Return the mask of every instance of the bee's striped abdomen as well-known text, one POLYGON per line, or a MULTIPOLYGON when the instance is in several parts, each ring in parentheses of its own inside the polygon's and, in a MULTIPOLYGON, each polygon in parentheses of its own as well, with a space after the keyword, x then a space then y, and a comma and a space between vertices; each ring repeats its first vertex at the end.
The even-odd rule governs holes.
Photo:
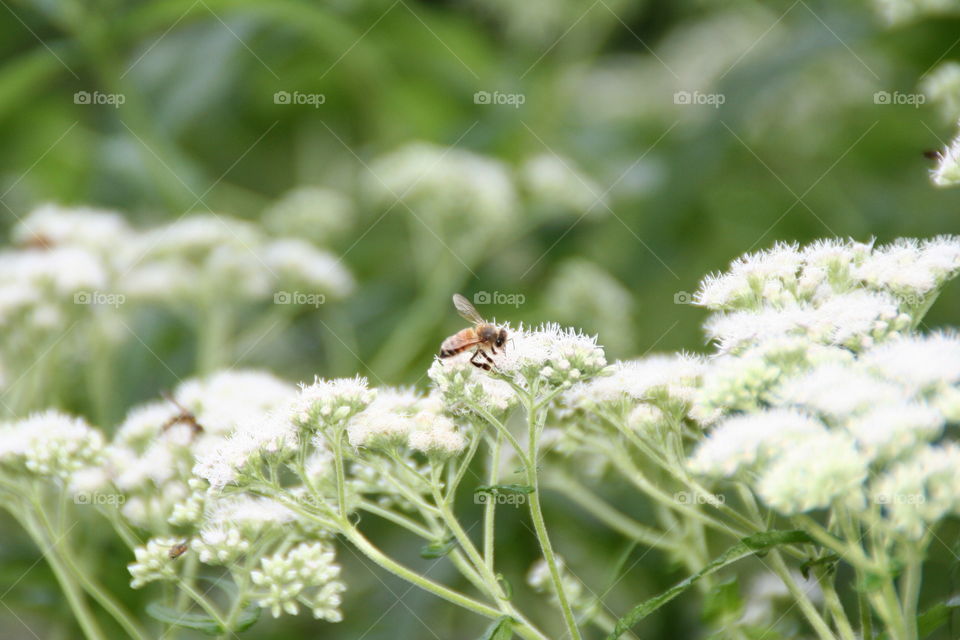
POLYGON ((474 328, 466 328, 445 339, 441 345, 439 357, 446 358, 455 355, 464 351, 470 347, 476 345, 479 341, 478 337, 474 328))

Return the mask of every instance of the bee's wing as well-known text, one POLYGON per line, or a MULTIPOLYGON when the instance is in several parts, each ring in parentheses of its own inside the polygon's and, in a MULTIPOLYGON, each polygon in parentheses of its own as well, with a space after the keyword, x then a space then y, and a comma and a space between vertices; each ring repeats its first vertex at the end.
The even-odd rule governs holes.
POLYGON ((453 299, 454 306, 459 314, 465 319, 475 324, 483 324, 485 321, 475 308, 474 305, 461 295, 459 294, 454 294, 453 299))

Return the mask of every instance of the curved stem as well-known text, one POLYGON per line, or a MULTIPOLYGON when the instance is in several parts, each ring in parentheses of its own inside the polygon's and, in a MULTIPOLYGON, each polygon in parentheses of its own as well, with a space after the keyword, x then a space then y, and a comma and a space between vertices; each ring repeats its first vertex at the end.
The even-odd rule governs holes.
POLYGON ((106 640, 107 636, 103 632, 85 601, 84 594, 74 580, 64 561, 61 559, 56 540, 50 540, 35 516, 29 513, 21 513, 21 522, 40 548, 43 555, 57 579, 60 586, 80 627, 88 640, 106 640))
POLYGON ((650 547, 666 550, 674 550, 678 548, 673 542, 657 531, 638 522, 614 508, 602 498, 582 484, 564 472, 555 472, 544 478, 544 482, 558 490, 592 515, 614 530, 631 539, 650 547))
POLYGON ((550 573, 554 588, 568 632, 572 640, 582 640, 576 619, 566 594, 559 568, 547 530, 540 502, 540 491, 537 470, 537 445, 540 428, 540 412, 535 409, 533 398, 528 396, 526 400, 528 427, 529 450, 525 467, 527 482, 534 490, 527 497, 535 532, 550 573))

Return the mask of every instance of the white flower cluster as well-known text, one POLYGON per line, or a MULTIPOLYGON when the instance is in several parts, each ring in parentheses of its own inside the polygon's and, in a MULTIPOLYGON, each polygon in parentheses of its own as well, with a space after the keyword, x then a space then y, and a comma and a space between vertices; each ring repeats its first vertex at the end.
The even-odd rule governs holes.
POLYGON ((918 540, 936 523, 945 517, 960 514, 960 496, 956 489, 960 484, 960 446, 952 442, 944 445, 922 447, 911 456, 892 466, 888 472, 875 480, 872 487, 872 496, 875 502, 883 506, 886 517, 895 529, 904 535, 918 540))
POLYGON ((131 585, 132 589, 138 589, 151 582, 158 581, 171 581, 176 580, 177 576, 176 566, 170 556, 170 550, 184 541, 169 537, 162 537, 149 539, 146 545, 139 546, 134 549, 136 561, 128 565, 128 569, 132 577, 131 585))
POLYGON ((921 82, 921 89, 939 108, 945 121, 956 121, 960 116, 960 63, 949 61, 941 64, 927 74, 921 82))
POLYGON ((296 387, 264 372, 239 370, 217 372, 206 378, 186 380, 175 389, 170 399, 151 402, 131 410, 106 450, 108 476, 115 486, 126 494, 122 513, 138 526, 167 521, 177 508, 177 522, 187 517, 186 506, 197 492, 189 485, 194 476, 204 478, 213 487, 220 488, 234 481, 250 457, 264 449, 274 452, 291 448, 296 436, 292 424, 280 418, 296 396, 296 387))
POLYGON ((251 573, 252 582, 263 592, 254 597, 261 608, 269 609, 274 617, 279 617, 282 612, 296 616, 301 605, 310 609, 315 618, 335 622, 343 620, 339 608, 341 601, 341 594, 347 587, 338 579, 341 569, 336 563, 333 548, 321 542, 300 543, 286 552, 279 552, 261 560, 261 568, 251 573))
POLYGON ((684 354, 673 355, 655 355, 636 360, 616 361, 607 371, 587 382, 572 386, 564 395, 565 403, 572 408, 586 409, 627 400, 633 403, 646 402, 666 397, 681 402, 691 401, 706 364, 700 357, 684 354))
POLYGON ((893 25, 914 20, 926 15, 949 14, 956 14, 960 9, 954 0, 872 0, 876 10, 889 24, 893 25))
POLYGON ((592 180, 575 169, 572 160, 549 153, 545 153, 528 158, 520 168, 520 181, 529 196, 533 210, 542 209, 549 211, 566 211, 580 216, 590 214, 600 217, 608 212, 607 201, 603 189, 592 180))
POLYGON ((352 416, 362 410, 373 401, 377 393, 368 387, 367 379, 359 376, 352 378, 345 378, 326 380, 317 377, 312 385, 302 385, 293 409, 295 421, 303 428, 309 430, 324 429, 343 424, 352 416))
POLYGON ((948 187, 960 184, 960 135, 957 135, 944 149, 939 152, 939 159, 936 167, 931 172, 931 178, 934 184, 941 187, 948 187))
POLYGON ((295 238, 305 238, 318 243, 323 244, 340 237, 351 228, 354 215, 353 205, 349 198, 340 192, 327 188, 304 186, 295 189, 285 194, 264 212, 263 221, 266 228, 276 236, 295 238))
POLYGON ((445 148, 425 143, 414 143, 377 158, 371 165, 371 176, 368 182, 368 190, 381 206, 392 207, 400 200, 421 216, 427 216, 430 223, 448 227, 452 230, 463 230, 464 217, 472 220, 471 225, 478 234, 502 233, 504 225, 511 225, 515 216, 517 195, 507 167, 494 159, 455 148, 445 148))
POLYGON ((486 372, 469 363, 470 354, 452 357, 445 360, 436 359, 428 371, 428 375, 446 407, 452 412, 464 412, 472 406, 480 407, 496 415, 503 414, 516 405, 518 400, 515 393, 508 383, 493 377, 486 372))
POLYGON ((338 297, 347 294, 354 287, 350 273, 330 254, 301 239, 273 239, 263 236, 253 225, 233 218, 211 214, 191 215, 159 228, 136 232, 116 213, 84 208, 75 209, 46 205, 36 209, 13 226, 12 236, 17 248, 0 252, 0 326, 35 330, 63 328, 71 316, 90 305, 159 302, 179 306, 187 299, 206 299, 211 293, 230 294, 231 299, 269 300, 280 287, 305 288, 311 292, 338 297))
POLYGON ((773 338, 792 335, 808 337, 817 342, 862 348, 912 326, 912 313, 922 310, 943 283, 960 271, 960 238, 944 236, 920 242, 907 238, 879 247, 852 242, 822 241, 801 249, 795 245, 778 244, 769 250, 746 255, 733 262, 729 272, 708 277, 701 286, 696 296, 697 303, 722 313, 715 314, 707 323, 707 334, 718 343, 722 352, 734 352, 773 338))
POLYGON ((445 457, 461 453, 467 442, 454 422, 442 413, 442 404, 437 396, 420 397, 414 391, 388 388, 378 390, 376 398, 362 411, 351 418, 347 430, 349 441, 354 447, 376 449, 392 449, 403 446, 433 456, 445 457))
POLYGON ((77 473, 102 464, 104 453, 104 441, 100 432, 89 425, 82 418, 72 417, 54 410, 33 414, 24 419, 0 426, 0 465, 15 471, 25 470, 37 475, 50 476, 68 480, 77 473))
MULTIPOLYGON (((912 517, 916 521, 902 527, 916 534, 916 522, 932 523, 946 512, 955 512, 957 505, 952 498, 933 501, 936 506, 925 511, 926 496, 946 491, 953 478, 944 474, 942 460, 954 458, 955 449, 928 444, 939 439, 949 418, 938 407, 955 408, 960 375, 960 338, 947 334, 899 337, 856 354, 836 347, 814 346, 788 366, 762 359, 770 374, 759 378, 765 392, 743 391, 742 397, 754 395, 752 406, 738 397, 709 397, 712 374, 733 381, 728 371, 738 360, 752 367, 753 356, 721 356, 719 368, 708 373, 700 397, 710 404, 701 414, 717 419, 717 407, 747 412, 721 419, 696 449, 689 462, 691 469, 702 474, 737 476, 749 482, 766 503, 786 515, 826 507, 841 499, 849 506, 863 507, 868 499, 886 505, 894 521, 907 522, 912 517), (913 497, 887 501, 882 497, 892 495, 913 497), (867 486, 867 477, 874 477, 873 488, 867 486)), ((750 380, 740 371, 743 385, 750 380)))

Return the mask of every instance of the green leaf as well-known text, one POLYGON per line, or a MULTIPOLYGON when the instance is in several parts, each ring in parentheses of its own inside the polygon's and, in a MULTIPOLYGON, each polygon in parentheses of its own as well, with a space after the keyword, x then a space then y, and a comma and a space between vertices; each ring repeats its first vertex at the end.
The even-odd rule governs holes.
POLYGON ((700 570, 662 593, 636 606, 618 621, 613 631, 607 636, 607 640, 616 640, 630 628, 685 591, 702 578, 746 557, 765 552, 776 546, 788 544, 805 544, 814 542, 805 532, 798 530, 771 530, 744 538, 700 570))
POLYGON ((433 541, 421 547, 420 554, 422 558, 433 559, 444 557, 452 551, 456 545, 455 538, 452 536, 446 539, 433 541))
MULTIPOLYGON (((925 638, 950 621, 949 620, 954 608, 960 607, 960 595, 956 595, 951 598, 943 602, 936 604, 917 616, 916 621, 918 632, 918 637, 925 638)), ((890 636, 887 631, 880 635, 878 640, 889 640, 890 636)))
POLYGON ((510 640, 514 635, 512 630, 513 624, 513 620, 507 616, 502 616, 493 622, 483 633, 479 640, 510 640))
POLYGON ((800 571, 804 579, 809 579, 810 570, 820 566, 825 566, 827 573, 833 572, 836 568, 836 563, 841 559, 836 553, 830 552, 821 557, 808 560, 801 565, 800 571))
POLYGON ((473 493, 485 493, 493 495, 500 494, 529 494, 533 492, 534 488, 528 485, 514 484, 499 484, 495 485, 486 485, 478 486, 473 493))
MULTIPOLYGON (((148 603, 146 613, 155 619, 170 625, 196 630, 209 635, 216 636, 229 632, 215 620, 205 613, 191 612, 182 612, 156 601, 148 603)), ((252 626, 259 619, 261 608, 251 604, 240 613, 234 626, 228 631, 233 633, 245 630, 252 626)))

